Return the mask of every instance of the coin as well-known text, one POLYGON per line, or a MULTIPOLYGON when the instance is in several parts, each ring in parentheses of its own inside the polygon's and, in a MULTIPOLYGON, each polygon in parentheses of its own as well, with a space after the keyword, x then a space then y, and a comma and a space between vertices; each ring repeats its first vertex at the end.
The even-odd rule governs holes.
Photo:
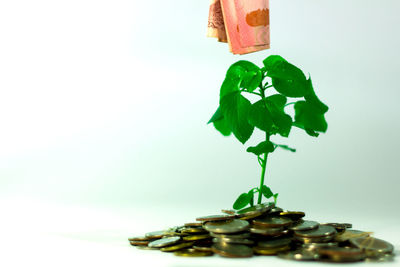
POLYGON ((294 236, 295 240, 297 240, 305 244, 314 243, 324 243, 331 242, 334 238, 336 236, 332 235, 329 235, 331 236, 326 236, 318 237, 308 238, 296 236, 294 236))
POLYGON ((227 210, 223 209, 224 210, 220 210, 222 211, 220 212, 231 215, 236 215, 236 211, 232 210, 227 210))
POLYGON ((259 241, 257 244, 258 247, 265 248, 273 248, 285 246, 289 245, 292 241, 292 239, 288 237, 283 237, 285 238, 276 238, 268 240, 259 241))
POLYGON ((200 222, 192 222, 190 223, 185 223, 184 226, 187 227, 202 227, 202 223, 200 222))
POLYGON ((290 246, 285 246, 274 248, 267 248, 261 247, 255 246, 257 247, 253 247, 253 249, 256 254, 263 255, 276 255, 281 252, 290 250, 290 246))
POLYGON ((252 221, 254 225, 258 225, 264 227, 269 227, 273 228, 278 227, 283 227, 291 225, 293 221, 290 219, 285 217, 273 216, 267 216, 257 218, 252 221))
POLYGON ((361 249, 355 248, 333 247, 329 247, 324 248, 321 248, 317 251, 320 256, 325 257, 335 262, 354 262, 363 260, 366 256, 361 249))
POLYGON ((334 247, 338 246, 338 243, 336 242, 329 242, 327 243, 308 243, 302 244, 302 248, 304 248, 306 250, 316 250, 320 248, 330 247, 334 247))
POLYGON ((181 238, 179 237, 167 237, 153 241, 148 244, 149 247, 152 247, 159 248, 167 246, 172 245, 178 242, 181 238))
POLYGON ((245 245, 237 244, 217 243, 215 243, 212 247, 212 251, 217 254, 224 257, 237 258, 251 257, 253 255, 253 251, 251 247, 245 245))
POLYGON ((317 238, 329 236, 334 236, 337 232, 335 228, 331 226, 323 225, 321 227, 320 225, 317 229, 302 231, 294 231, 294 235, 298 237, 307 238, 317 238))
POLYGON ((137 248, 143 250, 158 250, 158 248, 154 248, 146 246, 134 246, 137 248))
POLYGON ((151 240, 151 238, 145 237, 131 237, 133 238, 128 238, 129 241, 147 241, 151 240))
POLYGON ((207 231, 202 228, 194 227, 188 227, 181 230, 182 235, 183 234, 188 233, 186 234, 201 233, 206 233, 207 231))
POLYGON ((323 223, 320 225, 328 225, 334 227, 338 232, 342 232, 349 228, 352 228, 352 224, 346 223, 323 223))
POLYGON ((265 213, 269 211, 274 207, 274 203, 264 203, 262 204, 258 204, 254 206, 243 209, 236 212, 239 217, 245 217, 255 215, 253 214, 265 213))
POLYGON ((205 216, 196 218, 197 221, 207 222, 216 221, 223 221, 233 219, 237 217, 234 215, 211 215, 209 216, 205 216))
POLYGON ((165 231, 153 231, 155 232, 150 232, 145 234, 145 237, 154 239, 158 238, 162 238, 164 235, 165 231))
POLYGON ((242 216, 237 216, 240 218, 238 219, 245 220, 250 220, 258 217, 264 215, 264 213, 260 211, 256 211, 251 214, 246 216, 240 217, 242 216))
POLYGON ((358 248, 362 250, 370 257, 376 257, 382 254, 391 253, 392 253, 394 249, 393 245, 386 241, 377 238, 371 237, 359 237, 355 238, 352 238, 349 240, 351 244, 358 248))
POLYGON ((279 213, 281 214, 279 215, 287 217, 293 220, 294 221, 295 221, 299 220, 305 216, 305 213, 300 211, 283 211, 279 213))
POLYGON ((182 243, 166 247, 161 248, 160 250, 164 252, 170 252, 180 250, 184 248, 192 247, 194 243, 192 242, 188 242, 186 243, 182 243))
POLYGON ((335 237, 335 241, 340 242, 344 242, 349 240, 352 238, 362 237, 366 237, 370 236, 371 233, 369 232, 359 231, 361 230, 346 229, 345 231, 339 234, 335 237))
POLYGON ((193 249, 185 249, 183 250, 175 251, 174 254, 175 256, 190 257, 199 257, 212 256, 214 252, 200 251, 193 249))
POLYGON ((208 222, 203 225, 203 228, 209 232, 218 233, 224 234, 241 232, 248 229, 249 227, 249 222, 238 219, 222 222, 208 222))
POLYGON ((276 207, 272 208, 269 212, 270 215, 279 215, 283 210, 283 209, 279 207, 276 207))
POLYGON ((205 235, 194 235, 184 236, 182 239, 186 241, 194 241, 208 239, 212 237, 208 234, 203 234, 205 235))
POLYGON ((221 234, 210 232, 210 234, 212 237, 221 238, 227 237, 230 238, 248 238, 252 235, 250 233, 246 232, 234 234, 221 234))
POLYGON ((297 250, 293 251, 290 251, 278 254, 278 257, 283 259, 301 261, 312 261, 317 260, 319 259, 319 255, 315 252, 306 250, 297 250))
POLYGON ((226 238, 213 238, 213 242, 216 243, 221 243, 238 244, 250 245, 254 244, 254 241, 248 239, 226 238))
POLYGON ((282 227, 270 228, 261 227, 257 225, 253 225, 249 230, 251 233, 256 234, 273 237, 285 235, 288 233, 288 230, 286 230, 282 227))
POLYGON ((319 227, 319 223, 314 221, 303 221, 302 223, 294 225, 288 228, 293 231, 298 231, 311 230, 315 229, 319 227))
POLYGON ((193 249, 200 251, 212 252, 211 245, 210 247, 206 246, 200 246, 196 245, 192 247, 194 248, 193 249))
POLYGON ((151 242, 149 241, 130 241, 130 244, 133 246, 145 246, 149 244, 151 242))

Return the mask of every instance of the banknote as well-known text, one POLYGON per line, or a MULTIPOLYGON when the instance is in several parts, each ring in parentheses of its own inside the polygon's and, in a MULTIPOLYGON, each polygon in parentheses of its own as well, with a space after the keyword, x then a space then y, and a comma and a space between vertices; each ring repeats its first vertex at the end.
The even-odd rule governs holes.
POLYGON ((211 37, 216 38, 221 42, 228 42, 225 27, 220 0, 211 0, 210 3, 209 14, 207 32, 207 37, 211 37))
MULTIPOLYGON (((212 22, 219 21, 222 28, 222 22, 223 22, 230 51, 235 54, 244 54, 258 51, 270 48, 270 31, 269 8, 269 0, 212 0, 213 9, 210 5, 210 14, 212 9, 212 22), (221 21, 220 14, 222 13, 223 20, 221 21), (214 14, 219 14, 219 18, 217 21, 217 16, 214 14)), ((214 37, 219 34, 214 32, 214 37)))

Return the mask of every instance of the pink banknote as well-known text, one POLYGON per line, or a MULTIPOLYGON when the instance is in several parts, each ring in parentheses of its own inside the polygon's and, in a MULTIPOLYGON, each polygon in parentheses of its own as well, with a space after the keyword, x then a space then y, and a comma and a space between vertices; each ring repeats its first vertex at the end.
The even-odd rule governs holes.
POLYGON ((216 38, 221 42, 228 42, 227 38, 224 21, 221 4, 220 0, 210 0, 209 16, 208 21, 207 33, 207 37, 211 37, 216 38))
POLYGON ((225 28, 227 33, 227 37, 230 47, 231 52, 235 54, 244 54, 270 48, 270 35, 269 12, 269 0, 220 0, 224 19, 225 28))

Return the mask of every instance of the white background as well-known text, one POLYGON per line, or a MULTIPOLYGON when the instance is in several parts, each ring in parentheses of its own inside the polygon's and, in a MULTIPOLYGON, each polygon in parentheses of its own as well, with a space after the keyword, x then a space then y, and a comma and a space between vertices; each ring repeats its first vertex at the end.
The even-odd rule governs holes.
MULTIPOLYGON (((208 1, 89 1, 28 1, 0 1, 0 195, 2 248, 7 266, 38 265, 126 265, 144 261, 155 266, 242 266, 244 262, 217 258, 196 260, 180 259, 159 252, 139 251, 128 246, 127 237, 192 221, 198 216, 218 213, 221 208, 229 208, 238 194, 258 185, 260 170, 255 158, 244 151, 247 146, 256 144, 260 139, 259 133, 244 146, 232 137, 223 138, 207 121, 218 106, 219 87, 230 64, 240 59, 250 60, 260 65, 267 55, 279 54, 311 75, 318 95, 331 108, 326 116, 329 126, 327 133, 315 139, 294 128, 289 139, 277 138, 273 140, 298 148, 296 153, 277 151, 270 158, 265 182, 280 195, 278 204, 283 208, 306 211, 307 218, 323 221, 351 222, 357 229, 373 231, 376 236, 400 246, 398 226, 399 181, 398 162, 400 124, 398 106, 400 93, 399 78, 400 65, 399 2, 394 0, 370 1, 271 0, 271 49, 245 56, 232 56, 226 45, 205 37, 208 13, 208 1)), ((293 264, 271 258, 252 258, 253 264, 293 264)))

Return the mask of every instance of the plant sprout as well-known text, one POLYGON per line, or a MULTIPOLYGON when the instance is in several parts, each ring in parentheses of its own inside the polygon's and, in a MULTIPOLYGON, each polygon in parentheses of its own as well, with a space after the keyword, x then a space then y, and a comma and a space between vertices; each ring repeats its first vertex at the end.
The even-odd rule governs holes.
POLYGON ((319 133, 327 131, 327 124, 324 115, 329 109, 316 95, 312 84, 311 77, 307 78, 301 70, 284 59, 280 56, 274 55, 265 58, 262 69, 251 62, 242 60, 237 62, 230 66, 220 89, 219 107, 209 121, 223 136, 228 136, 232 133, 242 144, 246 143, 252 135, 255 127, 265 133, 265 139, 256 145, 248 147, 246 151, 255 155, 261 167, 260 186, 251 189, 246 193, 242 193, 233 204, 234 209, 242 209, 248 205, 253 206, 255 194, 258 194, 257 204, 261 204, 263 196, 268 199, 273 197, 275 204, 279 193, 274 194, 270 188, 264 184, 268 155, 279 148, 294 152, 297 150, 283 144, 276 144, 270 140, 276 134, 287 138, 293 126, 303 129, 309 136, 318 137, 319 133), (258 96, 261 100, 251 103, 245 96, 250 94, 258 96), (287 106, 294 106, 294 119, 284 111, 287 106), (294 102, 288 102, 288 98, 295 98, 294 102))

